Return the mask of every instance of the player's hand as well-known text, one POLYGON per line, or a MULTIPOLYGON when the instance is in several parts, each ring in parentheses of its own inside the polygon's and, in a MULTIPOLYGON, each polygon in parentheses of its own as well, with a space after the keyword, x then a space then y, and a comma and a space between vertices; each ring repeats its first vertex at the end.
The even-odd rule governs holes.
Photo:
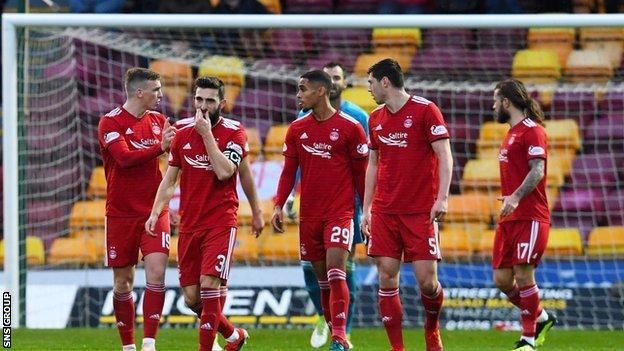
POLYGON ((254 213, 252 217, 252 235, 253 233, 257 239, 261 234, 265 225, 265 222, 261 212, 257 212, 259 213, 254 213))
POLYGON ((196 111, 195 120, 195 128, 198 133, 202 136, 207 136, 211 131, 211 123, 209 119, 204 117, 204 115, 201 109, 197 109, 196 111))
POLYGON ((503 202, 502 207, 500 214, 501 218, 502 217, 509 215, 517 208, 519 203, 519 199, 513 194, 511 195, 498 197, 498 200, 503 202))
POLYGON ((443 221, 444 217, 448 210, 448 201, 444 200, 436 200, 433 205, 430 212, 430 221, 432 224, 435 220, 439 222, 443 221))
POLYGON ((371 213, 369 212, 363 214, 360 226, 361 232, 363 236, 364 244, 367 246, 370 238, 370 233, 371 213))
POLYGON ((147 221, 146 220, 145 226, 145 230, 147 234, 151 236, 156 237, 156 235, 154 232, 158 219, 158 215, 153 214, 152 213, 147 221))
POLYGON ((175 136, 177 129, 173 126, 171 126, 171 125, 168 119, 165 121, 163 135, 161 146, 161 147, 164 152, 168 152, 172 141, 175 136))
POLYGON ((275 232, 282 233, 284 232, 283 223, 283 212, 281 207, 277 206, 274 207, 274 212, 272 216, 271 223, 273 228, 275 232))

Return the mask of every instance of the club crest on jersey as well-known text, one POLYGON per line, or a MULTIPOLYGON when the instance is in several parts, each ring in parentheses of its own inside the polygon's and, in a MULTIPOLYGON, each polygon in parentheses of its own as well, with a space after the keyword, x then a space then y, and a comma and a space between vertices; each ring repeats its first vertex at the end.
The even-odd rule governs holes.
POLYGON ((359 154, 366 155, 368 152, 369 151, 368 146, 367 144, 359 144, 357 147, 357 151, 359 154))
POLYGON ((528 149, 528 154, 532 156, 543 155, 545 154, 545 149, 539 146, 535 146, 531 145, 528 149))
POLYGON ((508 143, 508 145, 512 145, 514 143, 515 139, 515 134, 512 134, 512 135, 509 140, 508 143))
POLYGON ((404 125, 405 128, 410 128, 413 124, 413 119, 412 121, 411 116, 408 116, 404 121, 403 125, 404 125))
POLYGON ((160 135, 161 131, 161 129, 158 125, 154 124, 152 124, 152 132, 156 135, 160 135))
POLYGON ((446 134, 447 132, 447 130, 445 126, 441 125, 433 125, 431 128, 431 134, 436 136, 446 134))
POLYGON ((108 143, 118 138, 119 138, 120 134, 117 132, 110 132, 105 134, 104 139, 105 143, 108 143))
POLYGON ((332 131, 329 136, 330 140, 333 141, 337 141, 339 139, 339 135, 337 131, 332 131))

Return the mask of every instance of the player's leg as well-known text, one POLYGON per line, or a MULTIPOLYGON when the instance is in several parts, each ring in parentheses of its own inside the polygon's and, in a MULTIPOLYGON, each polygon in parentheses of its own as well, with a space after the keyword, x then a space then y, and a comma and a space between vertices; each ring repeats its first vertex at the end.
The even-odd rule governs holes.
POLYGON ((123 350, 136 350, 134 336, 135 306, 132 294, 135 271, 135 266, 138 259, 139 239, 143 231, 132 231, 132 224, 138 220, 137 218, 124 218, 106 217, 105 242, 106 240, 106 265, 113 268, 113 306, 116 319, 116 323, 122 343, 123 350))
POLYGON ((300 246, 301 250, 300 255, 302 261, 310 262, 314 272, 319 287, 319 291, 321 310, 327 324, 331 325, 331 316, 329 307, 330 295, 330 289, 326 269, 326 254, 323 239, 324 222, 320 221, 301 221, 299 226, 300 232, 300 246))
POLYGON ((200 318, 199 341, 199 351, 211 351, 215 340, 219 325, 221 312, 220 293, 220 278, 215 276, 202 274, 200 277, 200 295, 202 306, 202 312, 200 318))
POLYGON ((401 260, 391 257, 375 257, 379 278, 378 304, 382 322, 386 331, 387 335, 393 351, 404 351, 405 347, 403 342, 402 329, 403 308, 399 294, 399 275, 401 260))
POLYGON ((437 261, 441 259, 438 234, 437 222, 431 223, 428 214, 418 214, 414 215, 399 215, 401 233, 405 246, 404 261, 411 262, 420 288, 420 295, 426 318, 424 327, 426 346, 427 351, 441 351, 443 347, 440 335, 439 320, 444 298, 442 286, 438 280, 437 269, 437 261))
POLYGON ((318 315, 318 319, 310 339, 310 343, 312 347, 317 348, 322 347, 327 341, 329 330, 323 314, 323 310, 321 302, 320 289, 317 278, 312 265, 310 261, 301 261, 301 265, 304 275, 304 280, 306 289, 318 315))
MULTIPOLYGON (((144 257, 146 280, 146 285, 143 302, 144 332, 143 344, 142 351, 155 351, 155 340, 160 322, 165 295, 165 273, 168 260, 170 240, 170 232, 169 215, 168 211, 163 211, 160 216, 155 229, 156 236, 142 235, 140 244, 144 257)), ((137 226, 143 227, 145 221, 138 221, 137 226)))
POLYGON ((353 348, 350 338, 350 334, 352 329, 352 324, 355 313, 355 305, 357 298, 357 282, 355 270, 356 270, 356 264, 354 258, 356 250, 356 245, 362 243, 363 241, 360 228, 361 218, 362 212, 359 200, 356 196, 353 232, 353 246, 349 255, 346 268, 347 278, 347 282, 349 290, 349 310, 346 329, 348 340, 351 348, 353 348))
POLYGON ((374 258, 378 269, 379 281, 378 300, 380 316, 393 351, 401 351, 405 350, 402 335, 402 324, 403 310, 399 293, 399 272, 401 261, 403 254, 404 243, 399 231, 398 220, 396 215, 383 214, 373 212, 371 220, 371 236, 368 245, 368 255, 374 258))

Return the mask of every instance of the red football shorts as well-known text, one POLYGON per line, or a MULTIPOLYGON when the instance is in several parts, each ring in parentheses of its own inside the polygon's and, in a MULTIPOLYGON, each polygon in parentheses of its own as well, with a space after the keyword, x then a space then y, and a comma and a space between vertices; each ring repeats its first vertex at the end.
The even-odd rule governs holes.
POLYGON ((301 260, 313 262, 316 261, 324 261, 326 257, 326 250, 329 248, 340 248, 349 251, 352 246, 353 240, 353 222, 352 218, 337 219, 320 221, 302 221, 300 224, 300 250, 301 260))
POLYGON ((106 246, 105 261, 105 265, 109 267, 122 267, 136 265, 138 261, 139 248, 144 257, 151 253, 158 252, 169 254, 170 236, 170 228, 169 215, 168 211, 163 211, 159 217, 154 231, 155 237, 148 235, 145 231, 145 223, 148 217, 105 217, 105 242, 106 246))
POLYGON ((388 214, 373 212, 371 219, 371 236, 368 247, 368 255, 374 257, 378 256, 385 257, 389 257, 408 262, 420 260, 440 260, 441 256, 439 246, 439 241, 437 223, 430 222, 428 213, 416 214, 388 214))
POLYGON ((538 265, 540 261, 547 244, 550 224, 538 221, 522 220, 498 223, 496 230, 494 241, 492 265, 494 269, 503 268, 511 268, 516 265, 525 264, 538 265))
POLYGON ((179 278, 181 287, 195 285, 200 285, 200 275, 214 276, 223 280, 228 279, 234 248, 236 241, 237 227, 217 227, 205 230, 189 233, 180 233, 178 244, 178 262, 179 278))

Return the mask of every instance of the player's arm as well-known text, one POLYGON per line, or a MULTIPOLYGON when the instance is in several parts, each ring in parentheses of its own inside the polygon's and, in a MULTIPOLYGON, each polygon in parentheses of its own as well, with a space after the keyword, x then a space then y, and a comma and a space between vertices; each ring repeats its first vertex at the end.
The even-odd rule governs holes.
POLYGON ((147 233, 152 236, 156 236, 153 231, 158 220, 158 218, 165 205, 170 201, 174 193, 177 179, 180 168, 169 165, 164 177, 159 186, 149 218, 145 224, 145 228, 147 233))
POLYGON ((453 162, 449 138, 437 140, 431 143, 433 149, 438 161, 438 180, 439 184, 435 202, 430 213, 430 221, 433 222, 435 220, 442 221, 448 209, 448 198, 452 175, 453 162))
POLYGON ((252 210, 252 233, 257 237, 260 235, 265 225, 258 199, 257 191, 249 163, 246 156, 242 161, 239 167, 239 170, 241 185, 252 210))
POLYGON ((511 195, 498 198, 503 201, 501 216, 505 216, 511 214, 517 207, 521 199, 522 199, 533 191, 545 175, 545 160, 541 158, 533 158, 528 161, 530 170, 521 184, 511 195))
POLYGON ((372 206, 373 196, 375 191, 377 180, 378 158, 378 151, 374 149, 369 149, 368 164, 366 171, 363 209, 363 219, 361 225, 361 230, 365 237, 370 236, 371 208, 372 206))
POLYGON ((279 180, 273 216, 272 215, 271 223, 276 232, 284 232, 283 225, 283 207, 295 183, 297 170, 299 166, 299 158, 291 157, 286 156, 284 166, 279 180))
POLYGON ((197 131, 202 137, 205 148, 210 158, 210 162, 217 177, 220 181, 225 181, 234 175, 242 159, 242 147, 238 150, 233 150, 227 149, 222 152, 219 148, 212 132, 212 127, 209 119, 204 117, 202 112, 199 108, 196 113, 195 122, 195 127, 197 131))

